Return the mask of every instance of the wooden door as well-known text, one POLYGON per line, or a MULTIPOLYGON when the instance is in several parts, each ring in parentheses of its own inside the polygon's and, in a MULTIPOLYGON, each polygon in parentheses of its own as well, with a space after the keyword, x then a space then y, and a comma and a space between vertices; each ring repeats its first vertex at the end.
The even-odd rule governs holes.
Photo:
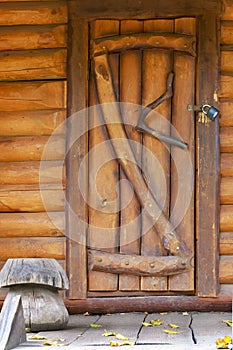
POLYGON ((87 239, 88 259, 88 292, 90 296, 103 295, 133 295, 174 292, 194 293, 194 253, 195 231, 194 225, 195 123, 193 114, 188 111, 187 106, 195 103, 196 39, 196 18, 178 18, 177 19, 135 20, 97 20, 90 22, 90 60, 91 66, 89 84, 89 133, 88 166, 88 235, 87 239), (181 146, 164 142, 137 127, 138 121, 144 112, 144 108, 152 103, 152 107, 145 118, 146 126, 169 137, 181 140, 181 146), (163 96, 170 87, 170 94, 163 96))

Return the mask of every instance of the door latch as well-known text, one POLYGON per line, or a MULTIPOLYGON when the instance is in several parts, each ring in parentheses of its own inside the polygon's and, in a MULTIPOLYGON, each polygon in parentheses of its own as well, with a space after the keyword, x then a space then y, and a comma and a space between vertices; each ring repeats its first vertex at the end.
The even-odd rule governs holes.
POLYGON ((201 112, 205 115, 211 120, 213 121, 219 116, 220 112, 217 108, 208 104, 204 104, 202 105, 188 105, 187 108, 188 111, 192 111, 201 112))

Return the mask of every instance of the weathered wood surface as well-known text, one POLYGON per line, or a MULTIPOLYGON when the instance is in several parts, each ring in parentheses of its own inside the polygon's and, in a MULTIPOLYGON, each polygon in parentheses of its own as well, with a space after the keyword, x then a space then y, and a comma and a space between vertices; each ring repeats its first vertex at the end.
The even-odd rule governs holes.
POLYGON ((232 21, 222 21, 221 24, 221 43, 222 45, 226 45, 233 44, 233 25, 232 21))
POLYGON ((66 110, 39 110, 17 111, 0 112, 0 124, 1 136, 37 136, 50 135, 53 133, 61 134, 65 134, 66 125, 65 121, 66 117, 66 110))
POLYGON ((66 81, 53 81, 49 82, 43 81, 39 81, 35 82, 0 82, 0 110, 3 111, 33 110, 39 110, 60 109, 66 108, 66 81))
POLYGON ((53 160, 64 160, 65 156, 65 136, 54 136, 50 139, 49 136, 26 136, 24 137, 2 137, 0 140, 0 162, 19 162, 30 161, 53 160))
POLYGON ((1 317, 0 336, 0 345, 2 350, 8 350, 12 349, 16 347, 20 344, 25 342, 26 340, 25 324, 23 312, 21 296, 16 294, 13 298, 7 297, 3 305, 0 317, 1 317))
POLYGON ((160 320, 164 323, 162 325, 153 327, 147 327, 143 326, 141 330, 137 344, 151 344, 155 343, 162 344, 185 344, 189 345, 193 344, 191 329, 190 330, 189 326, 191 322, 190 314, 186 316, 181 313, 176 313, 170 314, 162 315, 158 313, 154 314, 152 313, 145 318, 145 322, 150 323, 151 320, 160 320), (164 330, 175 331, 179 332, 176 334, 168 334, 164 332, 164 330), (176 329, 172 329, 168 324, 174 324, 180 327, 176 329))
POLYGON ((61 48, 67 46, 67 25, 57 25, 55 26, 24 26, 16 27, 18 26, 10 27, 2 27, 1 32, 0 51, 13 50, 30 50, 34 49, 51 48, 61 48))
POLYGON ((65 212, 51 212, 49 213, 40 212, 36 213, 0 213, 0 238, 21 237, 46 237, 63 236, 65 232, 65 212))
POLYGON ((227 284, 233 284, 233 260, 232 256, 221 256, 220 260, 219 273, 220 283, 227 284))
POLYGON ((223 101, 222 100, 219 104, 220 113, 221 111, 219 122, 221 127, 222 126, 233 126, 233 101, 232 103, 230 99, 229 100, 223 101))
POLYGON ((221 127, 220 130, 220 150, 221 152, 225 152, 229 153, 233 152, 233 127, 221 127))
POLYGON ((63 161, 45 161, 41 162, 37 161, 32 162, 23 162, 0 162, 0 184, 10 184, 14 185, 21 184, 42 184, 57 183, 64 184, 65 180, 65 169, 63 161), (30 174, 30 176, 27 175, 30 174))
POLYGON ((66 77, 66 70, 67 54, 66 49, 44 49, 46 50, 16 51, 8 51, 0 52, 0 80, 2 81, 6 80, 7 81, 14 80, 12 81, 23 80, 28 80, 55 79, 61 79, 66 77))
POLYGON ((21 258, 22 256, 25 258, 53 258, 59 260, 65 260, 66 251, 65 250, 65 237, 31 237, 26 239, 24 238, 0 238, 0 252, 1 260, 4 261, 8 259, 15 258, 21 258))
POLYGON ((225 177, 221 179, 220 188, 220 203, 223 204, 233 204, 233 177, 225 177))
POLYGON ((233 76, 229 75, 221 75, 220 78, 220 88, 219 97, 222 98, 226 99, 227 98, 233 98, 233 90, 232 92, 233 86, 233 76))
POLYGON ((35 190, 29 190, 26 188, 22 188, 21 190, 17 190, 16 187, 7 190, 4 185, 4 189, 0 191, 0 212, 32 212, 55 211, 64 211, 64 198, 63 191, 58 189, 48 190, 39 190, 39 188, 35 190))
POLYGON ((233 232, 233 206, 231 205, 221 205, 220 214, 220 231, 223 232, 233 232))
POLYGON ((19 2, 15 4, 1 4, 0 9, 0 26, 21 25, 38 25, 51 24, 66 23, 68 19, 67 12, 67 4, 63 1, 49 1, 46 3, 41 2, 33 3, 33 0, 31 3, 27 2, 25 4, 19 2))
POLYGON ((222 232, 220 235, 220 255, 232 255, 233 249, 233 233, 231 232, 222 232))
POLYGON ((69 282, 67 277, 64 271, 59 264, 56 259, 36 258, 29 258, 25 259, 23 258, 17 259, 8 259, 5 264, 0 273, 0 287, 8 287, 13 285, 32 284, 37 284, 49 286, 54 287, 58 289, 69 289, 69 282))
POLYGON ((220 159, 220 167, 221 175, 224 176, 229 176, 229 177, 233 176, 233 153, 222 153, 220 159))
POLYGON ((224 74, 229 73, 229 74, 233 72, 233 52, 231 51, 222 51, 221 54, 221 63, 220 61, 221 69, 221 73, 224 74))

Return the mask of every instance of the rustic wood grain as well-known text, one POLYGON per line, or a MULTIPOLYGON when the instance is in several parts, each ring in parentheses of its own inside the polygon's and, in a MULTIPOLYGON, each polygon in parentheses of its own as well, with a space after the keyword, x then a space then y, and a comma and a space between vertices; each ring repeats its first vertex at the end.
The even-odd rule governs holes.
POLYGON ((224 3, 224 10, 221 16, 221 20, 233 20, 233 5, 231 1, 232 0, 225 0, 224 3))
POLYGON ((233 232, 233 206, 229 205, 221 205, 220 216, 220 231, 223 232, 233 232))
POLYGON ((3 111, 33 110, 43 110, 65 108, 66 106, 66 81, 50 81, 52 82, 40 81, 42 82, 36 81, 38 82, 0 82, 0 110, 3 111))
MULTIPOLYGON (((177 232, 188 247, 193 257, 195 253, 195 236, 194 219, 195 205, 194 201, 195 171, 195 118, 194 113, 187 118, 187 104, 194 104, 195 98, 195 61, 192 57, 178 53, 174 53, 174 92, 172 110, 172 124, 176 131, 183 140, 188 143, 188 150, 183 150, 177 147, 171 147, 171 201, 170 214, 175 219, 183 214, 182 219, 177 228, 177 232), (190 198, 186 197, 187 193, 183 186, 192 191, 190 198), (187 164, 187 159, 190 159, 190 165, 187 164), (176 201, 179 201, 179 206, 176 206, 176 201), (186 214, 183 210, 187 209, 186 214)), ((187 273, 169 277, 169 289, 174 291, 182 289, 192 291, 195 287, 194 267, 187 273)), ((192 18, 175 19, 175 32, 179 33, 196 35, 196 19, 192 18)))
POLYGON ((67 54, 66 49, 44 49, 46 50, 20 51, 8 51, 0 52, 0 81, 6 81, 29 80, 33 80, 66 78, 67 73, 66 70, 67 58, 67 54))
POLYGON ((63 161, 49 161, 43 162, 35 161, 33 162, 0 162, 0 184, 26 184, 59 183, 64 183, 65 179, 65 170, 63 161), (27 175, 30 174, 30 176, 27 175))
POLYGON ((233 154, 231 153, 221 153, 220 162, 220 166, 221 176, 233 176, 233 154))
POLYGON ((52 25, 50 26, 24 26, 2 27, 1 32, 0 51, 15 50, 27 50, 38 49, 61 48, 67 46, 67 25, 52 25))
POLYGON ((233 103, 231 100, 228 100, 224 101, 220 101, 219 105, 220 113, 220 118, 219 120, 220 126, 233 126, 233 103))
POLYGON ((22 136, 51 135, 52 133, 61 134, 65 134, 66 127, 66 123, 64 122, 66 118, 66 110, 38 110, 20 111, 14 110, 16 111, 0 112, 0 132, 1 136, 22 136))
POLYGON ((232 21, 221 21, 221 39, 220 43, 223 45, 228 45, 233 44, 233 25, 232 21))
MULTIPOLYGON (((143 171, 146 175, 147 181, 155 196, 157 201, 163 208, 165 215, 169 214, 170 188, 170 155, 164 144, 151 136, 147 135, 143 135, 143 144, 145 148, 142 154, 142 167, 143 171), (166 189, 161 185, 165 179, 166 189), (161 167, 161 169, 158 168, 158 163, 161 167), (156 159, 159 163, 155 162, 156 159)), ((147 50, 143 52, 142 81, 142 105, 146 105, 150 103, 160 96, 166 89, 167 75, 172 70, 171 53, 169 52, 154 50, 147 50)), ((148 229, 148 220, 143 214, 142 219, 142 230, 141 255, 166 255, 165 251, 154 227, 148 229)), ((172 32, 173 28, 173 20, 148 20, 144 22, 144 32, 157 31, 164 32, 172 32)), ((167 278, 146 277, 141 279, 141 290, 167 290, 167 278)), ((161 113, 165 119, 170 120, 170 110, 171 106, 170 101, 167 101, 156 109, 156 112, 161 113)), ((155 121, 153 124, 153 113, 151 118, 147 118, 148 125, 158 131, 159 127, 155 121)), ((167 134, 171 133, 167 124, 163 129, 163 133, 167 134)))
POLYGON ((221 178, 220 189, 220 200, 221 204, 233 204, 233 177, 223 177, 225 178, 221 178))
POLYGON ((6 4, 8 3, 1 4, 0 11, 0 26, 21 25, 33 25, 38 24, 42 25, 46 24, 50 24, 67 23, 68 18, 67 13, 67 6, 66 2, 62 1, 50 2, 49 1, 45 3, 41 2, 31 2, 11 4, 6 4))
POLYGON ((65 237, 50 237, 52 238, 44 237, 40 237, 36 238, 32 237, 26 240, 23 238, 0 238, 0 255, 2 260, 4 260, 24 257, 25 258, 53 258, 59 260, 65 260, 65 237))
POLYGON ((225 127, 225 126, 220 128, 220 151, 223 152, 228 152, 232 153, 233 151, 233 127, 225 127))
POLYGON ((65 216, 64 212, 51 212, 47 213, 41 212, 36 213, 0 213, 0 238, 27 237, 44 237, 64 236, 65 232, 65 216))
MULTIPOLYGON (((125 182, 126 178, 121 168, 120 171, 120 177, 122 181, 120 185, 121 196, 120 233, 120 252, 127 254, 140 254, 140 230, 141 226, 140 213, 140 205, 136 197, 132 192, 131 186, 125 182), (131 195, 133 196, 129 204, 128 201, 131 195)), ((141 105, 141 52, 126 52, 121 54, 120 59, 120 102, 132 103, 137 105, 141 105)), ((136 125, 139 117, 139 112, 135 111, 135 105, 122 105, 122 117, 126 130, 128 138, 136 142, 137 146, 141 141, 141 135, 135 131, 132 125, 136 125)), ((140 278, 135 276, 125 275, 119 275, 119 290, 138 290, 140 287, 140 278)), ((134 20, 123 20, 121 23, 121 34, 134 32, 135 33, 143 31, 143 22, 134 20)), ((133 147, 135 156, 138 163, 140 166, 140 160, 141 150, 137 150, 133 147)))
POLYGON ((232 73, 233 71, 233 52, 231 51, 221 51, 221 57, 220 68, 221 72, 225 74, 228 73, 232 73))
POLYGON ((69 150, 66 160, 66 176, 67 186, 66 197, 67 201, 66 205, 67 245, 67 271, 69 277, 72 281, 69 292, 69 298, 85 298, 87 290, 86 256, 87 212, 87 205, 80 190, 82 190, 86 196, 88 179, 86 154, 88 150, 88 132, 88 115, 85 111, 82 113, 79 118, 75 117, 76 113, 86 108, 88 104, 87 100, 88 88, 88 22, 77 19, 77 15, 73 10, 72 3, 69 3, 69 36, 71 40, 69 48, 68 73, 69 78, 68 83, 68 116, 72 119, 68 119, 67 140, 67 150, 69 150), (77 174, 83 182, 82 189, 77 182, 77 174), (80 164, 84 164, 81 171, 80 164), (84 133, 80 136, 80 130, 84 133))
MULTIPOLYGON (((8 191, 4 185, 4 190, 0 190, 0 211, 5 213, 10 212, 32 212, 55 211, 64 211, 64 204, 63 191, 55 189, 53 190, 27 190, 23 189, 19 190, 8 189, 8 191), (45 202, 46 204, 46 209, 45 206, 45 202)), ((16 188, 16 186, 13 187, 16 188)))
POLYGON ((220 283, 225 284, 232 284, 233 282, 233 257, 231 256, 222 256, 220 259, 219 273, 220 283))
MULTIPOLYGON (((94 110, 90 115, 90 127, 94 129, 90 130, 89 148, 91 152, 89 156, 90 176, 89 186, 90 190, 90 206, 89 210, 90 238, 90 248, 103 249, 107 251, 116 252, 118 243, 119 207, 119 201, 117 192, 119 189, 118 183, 119 175, 118 165, 113 152, 109 144, 104 144, 108 139, 108 135, 106 131, 105 125, 93 128, 101 119, 101 114, 94 110), (101 155, 103 162, 98 164, 98 155, 99 154, 98 145, 101 145, 101 155)), ((117 274, 106 274, 99 272, 89 272, 89 290, 117 290, 118 286, 118 278, 117 274)), ((95 38, 108 35, 119 34, 119 21, 115 20, 111 21, 105 20, 101 21, 92 22, 92 37, 95 38)), ((113 55, 110 62, 115 89, 115 93, 119 96, 118 77, 119 59, 118 55, 113 55)), ((94 75, 90 88, 90 105, 103 102, 109 102, 108 100, 98 101, 94 89, 94 75)))
POLYGON ((0 162, 9 162, 32 161, 51 160, 63 160, 65 156, 65 140, 64 136, 56 136, 51 138, 50 140, 48 136, 37 136, 33 137, 27 136, 29 137, 4 137, 0 138, 0 162))
MULTIPOLYGON (((219 266, 219 260, 218 243, 219 237, 218 233, 219 229, 219 141, 217 135, 219 135, 218 120, 214 122, 203 123, 200 121, 197 122, 196 138, 197 146, 197 175, 196 179, 197 187, 197 204, 196 215, 197 219, 196 224, 198 241, 197 252, 197 259, 198 263, 197 268, 198 279, 197 284, 197 291, 198 295, 204 297, 217 295, 219 288, 218 270, 219 266), (208 242, 208 250, 206 250, 206 242, 208 242)), ((218 44, 216 34, 218 28, 216 16, 208 14, 202 18, 198 25, 199 41, 198 50, 199 54, 198 67, 198 91, 197 104, 202 104, 206 102, 214 105, 214 94, 218 88, 217 79, 217 70, 218 64, 217 60, 218 54, 218 44), (209 85, 205 82, 211 82, 209 85)))
POLYGON ((233 255, 233 233, 231 232, 222 232, 220 235, 220 255, 233 255))

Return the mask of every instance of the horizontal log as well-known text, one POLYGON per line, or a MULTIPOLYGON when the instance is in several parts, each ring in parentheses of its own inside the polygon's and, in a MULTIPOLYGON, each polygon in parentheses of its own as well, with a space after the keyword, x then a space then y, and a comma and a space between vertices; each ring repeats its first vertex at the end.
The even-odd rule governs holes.
POLYGON ((65 156, 65 137, 60 135, 51 137, 47 136, 23 137, 13 137, 9 138, 5 137, 0 138, 0 162, 10 162, 33 161, 40 161, 43 156, 43 160, 63 160, 65 156))
POLYGON ((38 184, 65 183, 65 170, 63 161, 36 161, 32 162, 0 162, 0 184, 38 184))
POLYGON ((220 210, 220 231, 223 232, 233 232, 233 205, 221 205, 220 210))
POLYGON ((220 43, 224 45, 229 44, 233 44, 233 22, 231 21, 222 21, 221 24, 221 32, 220 43))
POLYGON ((6 27, 2 27, 1 30, 0 51, 19 50, 46 49, 53 48, 58 48, 67 47, 67 25, 52 25, 50 26, 22 26, 6 27))
POLYGON ((0 237, 28 237, 59 236, 63 236, 65 233, 65 212, 54 212, 46 213, 43 212, 39 213, 0 213, 0 237))
POLYGON ((233 126, 233 101, 225 101, 223 102, 219 102, 220 116, 219 120, 220 124, 220 126, 233 126))
POLYGON ((122 274, 128 274, 142 276, 163 276, 172 275, 186 271, 190 269, 189 262, 184 258, 172 256, 162 256, 158 257, 152 256, 144 256, 136 255, 118 254, 108 253, 103 251, 89 250, 88 253, 88 262, 89 270, 107 272, 122 274))
MULTIPOLYGON (((221 75, 220 78, 220 84, 219 97, 222 98, 233 98, 233 76, 229 75, 221 75)), ((233 36, 233 33, 232 34, 233 36)))
POLYGON ((223 232, 225 233, 221 233, 220 238, 220 255, 233 255, 233 232, 223 232))
POLYGON ((43 110, 58 109, 62 109, 66 108, 66 81, 52 81, 48 82, 38 81, 36 82, 0 82, 0 111, 8 111, 31 110, 43 110))
POLYGON ((64 211, 64 201, 63 190, 15 190, 5 190, 0 191, 0 212, 6 213, 9 212, 40 212, 49 211, 54 212, 58 211, 59 212, 64 211))
POLYGON ((23 238, 0 238, 0 252, 1 260, 6 260, 10 258, 52 258, 60 260, 65 260, 65 237, 38 237, 40 238, 30 237, 32 238, 27 237, 27 239, 23 238))
POLYGON ((225 284, 233 284, 233 256, 223 256, 220 258, 219 271, 219 275, 220 283, 225 284))
POLYGON ((44 49, 46 50, 18 51, 14 51, 0 52, 0 81, 21 80, 31 80, 50 79, 65 78, 66 76, 67 54, 66 49, 56 50, 58 49, 44 49))
POLYGON ((9 25, 21 25, 26 24, 30 25, 37 24, 50 24, 67 23, 67 6, 65 2, 55 1, 57 2, 50 2, 44 3, 42 2, 10 4, 1 4, 0 11, 0 26, 9 25))
POLYGON ((228 73, 233 73, 233 51, 221 51, 221 57, 220 68, 221 72, 228 73))
POLYGON ((220 200, 221 204, 233 204, 233 177, 223 177, 225 178, 221 178, 220 187, 220 200))
POLYGON ((231 0, 227 0, 225 1, 224 2, 224 11, 222 15, 221 16, 221 20, 233 20, 233 5, 231 0))
POLYGON ((233 176, 233 153, 221 153, 220 164, 221 177, 222 176, 233 176))
POLYGON ((50 135, 53 133, 64 134, 66 127, 64 122, 67 114, 66 110, 39 110, 37 111, 24 111, 4 112, 0 112, 0 136, 23 136, 50 135))
POLYGON ((233 152, 233 127, 221 127, 220 130, 220 150, 221 152, 225 152, 230 153, 228 152, 233 152))

